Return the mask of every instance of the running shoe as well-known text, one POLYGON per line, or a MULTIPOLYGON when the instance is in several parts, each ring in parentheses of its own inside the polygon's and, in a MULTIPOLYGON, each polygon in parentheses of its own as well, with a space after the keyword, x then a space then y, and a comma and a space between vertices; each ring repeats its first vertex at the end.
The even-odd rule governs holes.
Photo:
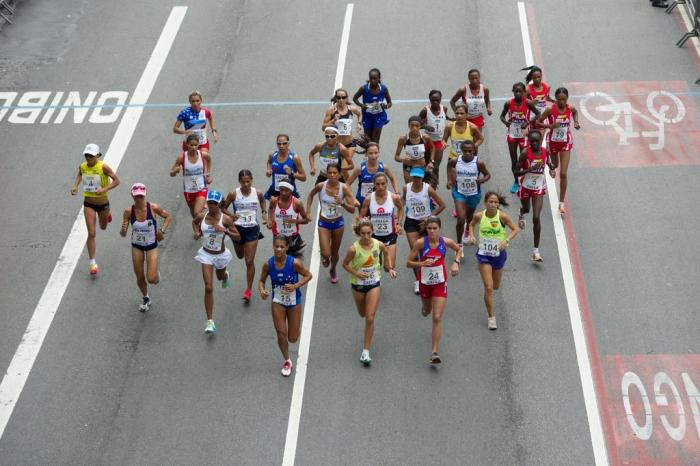
POLYGON ((364 364, 366 366, 370 366, 372 360, 369 354, 369 351, 363 350, 360 357, 360 362, 364 364))
POLYGON ((97 264, 96 263, 90 265, 89 270, 90 275, 94 276, 98 275, 99 271, 99 268, 97 264))
POLYGON ((423 307, 422 306, 421 313, 424 317, 428 317, 426 316, 430 315, 431 311, 430 309, 427 309, 423 307))
POLYGON ((252 293, 250 289, 246 289, 244 292, 242 299, 247 303, 245 304, 249 304, 252 297, 252 293))
POLYGON ((532 261, 537 262, 543 262, 543 260, 539 252, 540 251, 533 251, 531 257, 532 261))
POLYGON ((419 293, 419 282, 417 279, 414 284, 414 294, 418 295, 419 293))
POLYGON ((332 284, 337 284, 338 282, 337 274, 335 270, 331 270, 330 273, 330 280, 332 284))
POLYGON ((462 238, 462 245, 468 245, 470 236, 469 237, 469 232, 468 228, 465 227, 465 229, 462 238))
POLYGON ((565 203, 561 202, 560 201, 558 209, 560 214, 562 214, 566 213, 565 203))
POLYGON ((518 225, 521 230, 525 229, 526 225, 526 221, 524 216, 523 214, 519 214, 518 219, 518 225))
POLYGON ((205 330, 205 333, 208 334, 213 334, 216 332, 217 328, 213 320, 208 320, 207 323, 205 330))
POLYGON ((229 287, 231 285, 230 276, 229 272, 227 270, 226 274, 226 278, 220 282, 223 289, 225 289, 229 287))
POLYGON ((112 215, 111 213, 109 214, 107 219, 108 223, 111 223, 113 218, 112 219, 112 215))
POLYGON ((517 193, 519 186, 518 182, 517 181, 513 183, 511 187, 510 192, 514 194, 517 193))
POLYGON ((489 317, 488 320, 488 329, 491 330, 496 330, 497 328, 496 320, 495 317, 489 317))
POLYGON ((321 263, 324 268, 325 268, 329 267, 330 263, 330 258, 322 258, 321 263))
POLYGON ((281 375, 285 377, 289 377, 292 373, 293 365, 291 360, 287 359, 284 363, 281 370, 281 375))
POLYGON ((145 296, 142 298, 142 302, 139 306, 139 311, 144 312, 146 312, 150 310, 151 302, 151 300, 149 296, 145 296))
POLYGON ((432 352, 430 358, 430 364, 436 365, 442 363, 440 355, 436 352, 432 352))

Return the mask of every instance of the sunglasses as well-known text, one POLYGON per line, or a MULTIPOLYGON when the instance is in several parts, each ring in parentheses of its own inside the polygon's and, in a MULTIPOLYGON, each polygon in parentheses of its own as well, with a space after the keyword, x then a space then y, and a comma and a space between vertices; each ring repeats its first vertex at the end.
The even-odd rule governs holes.
POLYGON ((334 134, 326 134, 325 137, 327 139, 334 139, 338 136, 334 134))
POLYGON ((345 100, 349 97, 347 95, 345 96, 336 96, 336 99, 339 100, 345 100))
POLYGON ((84 154, 84 157, 87 159, 89 159, 97 157, 96 155, 88 154, 84 154))
POLYGON ((276 144, 279 146, 285 146, 289 144, 289 142, 277 142, 276 144))

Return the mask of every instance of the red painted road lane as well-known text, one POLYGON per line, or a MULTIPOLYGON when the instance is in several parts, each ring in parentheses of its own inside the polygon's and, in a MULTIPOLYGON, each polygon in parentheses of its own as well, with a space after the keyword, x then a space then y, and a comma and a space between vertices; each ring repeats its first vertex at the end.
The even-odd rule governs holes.
POLYGON ((620 462, 631 465, 668 464, 698 464, 700 458, 700 354, 680 355, 615 355, 605 357, 604 369, 608 398, 612 403, 612 411, 615 443, 620 462))
POLYGON ((693 98, 687 95, 689 88, 685 81, 628 81, 617 82, 566 83, 571 95, 584 96, 574 103, 580 112, 580 121, 585 130, 576 134, 576 159, 579 167, 592 168, 700 165, 700 152, 696 150, 700 143, 700 120, 693 98))

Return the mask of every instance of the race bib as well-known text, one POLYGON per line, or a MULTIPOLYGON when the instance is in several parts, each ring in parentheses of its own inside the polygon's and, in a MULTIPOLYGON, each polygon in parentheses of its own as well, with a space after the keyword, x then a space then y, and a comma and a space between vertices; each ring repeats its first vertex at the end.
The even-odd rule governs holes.
POLYGON ((274 293, 273 302, 287 306, 294 306, 297 304, 296 297, 296 290, 291 291, 287 291, 281 286, 274 286, 274 293))
POLYGON ((223 242, 224 234, 223 232, 217 232, 213 230, 213 227, 209 227, 202 237, 202 247, 206 250, 213 251, 217 252, 221 250, 223 242))
POLYGON ((414 160, 419 160, 425 158, 425 148, 423 144, 416 145, 410 145, 405 147, 405 152, 409 159, 414 160))
POLYGON ((467 99, 467 113, 471 116, 478 116, 483 113, 484 101, 481 99, 467 99))
POLYGON ((478 186, 476 178, 468 177, 457 177, 457 191, 461 194, 465 196, 472 196, 478 194, 478 186))
POLYGON ((375 102, 367 105, 367 109, 366 111, 371 114, 378 114, 382 113, 384 109, 382 107, 382 102, 375 102))
POLYGON ((502 240, 497 238, 489 237, 479 237, 479 243, 478 254, 484 256, 497 257, 500 255, 500 251, 499 246, 502 240))
POLYGON ((362 182, 360 186, 360 194, 362 198, 366 197, 373 191, 374 187, 374 183, 372 182, 362 182))
POLYGON ((367 278, 358 280, 361 285, 373 285, 379 282, 379 278, 375 267, 364 267, 360 269, 360 272, 363 272, 367 274, 367 278))
POLYGON ((96 174, 83 174, 82 179, 83 191, 87 193, 94 193, 98 191, 101 187, 101 179, 100 175, 96 174))
POLYGON ((327 155, 322 155, 319 157, 319 161, 320 167, 322 173, 326 173, 328 165, 332 163, 337 162, 337 156, 336 156, 332 154, 325 154, 327 155))
POLYGON ((425 266, 421 267, 421 283, 425 285, 435 285, 440 284, 445 282, 445 278, 442 264, 439 266, 425 266))
POLYGON ((456 156, 460 156, 462 155, 462 151, 461 146, 464 141, 465 140, 451 140, 452 153, 458 155, 456 156))
POLYGON ((353 120, 350 118, 348 119, 338 119, 336 122, 336 126, 338 130, 338 134, 341 136, 347 136, 352 134, 352 124, 353 120))
POLYGON ((289 220, 293 217, 286 217, 277 221, 278 232, 282 235, 286 236, 290 236, 296 233, 296 224, 284 220, 289 220))
POLYGON ((523 120, 513 119, 509 127, 508 133, 511 138, 518 139, 523 138, 523 130, 522 126, 523 120))
POLYGON ((283 174, 274 174, 274 181, 275 191, 279 191, 278 187, 280 182, 287 179, 291 177, 285 173, 283 174))
POLYGON ((551 129, 551 141, 556 142, 567 142, 568 124, 560 123, 560 127, 551 129))
POLYGON ((546 100, 543 97, 542 99, 538 99, 535 101, 535 105, 536 107, 540 112, 540 113, 546 108, 547 104, 546 100))
POLYGON ((140 246, 149 246, 156 242, 156 231, 152 228, 139 228, 132 230, 132 238, 131 240, 132 244, 140 246))
POLYGON ((522 185, 525 188, 530 190, 537 191, 542 189, 545 181, 544 174, 526 173, 523 178, 522 185))
POLYGON ((416 219, 422 219, 428 217, 430 213, 425 205, 416 198, 409 206, 410 212, 410 217, 416 219))
POLYGON ((443 136, 444 126, 444 121, 440 120, 436 120, 431 123, 431 126, 435 129, 431 132, 429 131, 428 133, 432 141, 436 141, 441 140, 443 136))
POLYGON ((192 134, 197 135, 199 140, 199 144, 201 145, 206 143, 207 141, 206 130, 202 128, 203 129, 192 129, 192 134))
POLYGON ((257 216, 255 211, 247 210, 241 210, 236 212, 239 218, 235 222, 235 224, 244 227, 251 227, 257 225, 257 216))
POLYGON ((201 175, 190 175, 184 177, 185 192, 192 193, 202 191, 205 187, 204 177, 201 175))
POLYGON ((373 225, 374 234, 378 236, 386 236, 392 233, 391 229, 392 217, 385 215, 381 215, 379 216, 372 216, 371 221, 373 225))
POLYGON ((330 219, 334 219, 340 216, 339 205, 335 203, 322 203, 322 214, 325 218, 330 219))

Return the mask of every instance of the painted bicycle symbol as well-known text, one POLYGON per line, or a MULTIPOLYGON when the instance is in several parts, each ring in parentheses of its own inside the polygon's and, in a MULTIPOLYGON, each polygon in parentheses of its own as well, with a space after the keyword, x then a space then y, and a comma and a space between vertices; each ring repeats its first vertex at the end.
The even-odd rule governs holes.
POLYGON ((686 109, 683 103, 675 94, 661 90, 655 90, 647 94, 646 101, 646 107, 648 115, 634 108, 631 102, 618 102, 610 95, 601 91, 595 91, 585 94, 580 103, 581 112, 589 121, 596 125, 613 127, 619 137, 618 145, 629 145, 632 138, 650 138, 656 140, 648 144, 650 150, 662 150, 665 146, 665 125, 676 124, 683 120, 686 114, 686 109), (635 130, 634 119, 644 121, 653 126, 654 130, 635 130))

